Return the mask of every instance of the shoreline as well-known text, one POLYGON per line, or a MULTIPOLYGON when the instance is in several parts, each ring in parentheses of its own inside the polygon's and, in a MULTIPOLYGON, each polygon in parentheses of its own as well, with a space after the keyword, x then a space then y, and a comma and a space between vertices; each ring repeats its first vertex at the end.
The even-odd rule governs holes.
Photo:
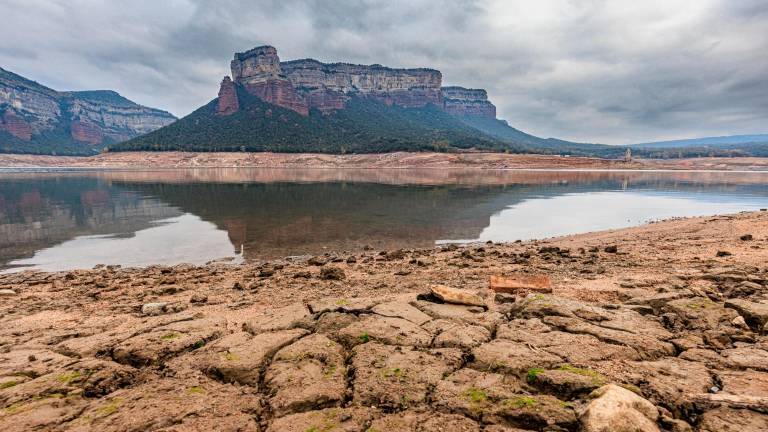
POLYGON ((715 432, 738 424, 742 432, 763 430, 768 423, 768 338, 768 211, 668 220, 622 229, 522 242, 324 255, 306 259, 280 259, 262 263, 161 266, 125 269, 114 267, 47 273, 27 271, 0 276, 0 430, 198 430, 202 429, 287 431, 330 430, 495 431, 556 429, 574 431, 587 425, 609 396, 628 402, 625 407, 602 413, 611 417, 642 416, 659 430, 715 432), (543 285, 497 295, 489 286, 491 276, 520 277, 540 274, 552 280, 550 289, 543 285), (640 412, 627 406, 649 406, 640 412))
POLYGON ((53 156, 10 154, 0 154, 0 167, 22 169, 111 169, 232 168, 256 167, 261 168, 350 168, 361 169, 404 168, 437 169, 456 168, 540 170, 556 169, 561 170, 586 170, 645 171, 649 170, 676 171, 768 171, 768 158, 704 158, 682 159, 635 159, 630 162, 602 158, 493 153, 418 153, 400 152, 381 154, 359 154, 345 155, 298 153, 212 153, 160 152, 121 152, 100 154, 95 156, 53 156))

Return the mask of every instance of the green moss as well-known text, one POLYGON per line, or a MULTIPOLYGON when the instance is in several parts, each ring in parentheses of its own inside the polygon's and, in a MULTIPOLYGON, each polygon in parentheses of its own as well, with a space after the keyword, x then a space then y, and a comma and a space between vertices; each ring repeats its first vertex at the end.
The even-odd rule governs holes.
POLYGON ((543 372, 546 371, 542 368, 532 368, 528 370, 527 375, 527 382, 532 383, 536 381, 538 375, 543 372))
POLYGON ((21 409, 24 404, 21 402, 17 402, 5 408, 4 411, 5 415, 12 415, 18 413, 21 409))
POLYGON ((626 389, 631 391, 636 394, 640 396, 643 396, 642 391, 640 388, 632 384, 617 384, 620 386, 626 389))
POLYGON ((407 371, 398 367, 394 368, 388 368, 382 369, 381 373, 383 377, 390 378, 395 378, 399 380, 405 380, 407 373, 407 371))
POLYGON ((329 365, 324 372, 324 378, 328 379, 335 375, 336 371, 336 365, 329 365))
POLYGON ((199 349, 206 345, 206 341, 204 340, 200 340, 196 342, 195 343, 192 348, 194 350, 199 349))
POLYGON ((573 366, 569 364, 562 364, 558 369, 558 370, 589 377, 593 379, 597 382, 605 382, 606 378, 598 372, 592 370, 579 368, 573 366))
POLYGON ((0 384, 0 390, 10 388, 15 386, 19 384, 19 382, 15 381, 9 381, 1 383, 0 384))
POLYGON ((535 406, 537 402, 533 397, 527 396, 522 396, 511 399, 508 399, 504 401, 505 404, 510 406, 515 409, 519 409, 528 408, 535 406))
POLYGON ((119 407, 122 403, 122 399, 118 398, 115 398, 108 404, 103 407, 98 409, 97 412, 105 417, 111 415, 115 413, 119 410, 119 407))
POLYGON ((228 352, 222 354, 223 358, 228 361, 237 361, 240 359, 239 356, 234 353, 227 351, 228 352))
POLYGON ((169 333, 160 337, 163 340, 171 340, 179 338, 181 336, 177 333, 169 333))
POLYGON ((69 384, 73 382, 78 380, 82 376, 81 372, 77 371, 71 371, 73 372, 63 374, 58 376, 57 379, 60 382, 64 384, 69 384))
POLYGON ((190 394, 205 394, 205 390, 200 386, 193 386, 189 388, 188 387, 187 392, 190 394))
POLYGON ((336 305, 341 306, 348 305, 349 303, 349 301, 345 299, 340 299, 336 301, 336 305))
POLYGON ((486 392, 482 390, 474 388, 470 388, 465 392, 465 396, 470 402, 475 403, 482 403, 484 402, 489 398, 486 392))
POLYGON ((370 341, 370 336, 366 331, 359 336, 359 339, 364 343, 366 343, 370 341))

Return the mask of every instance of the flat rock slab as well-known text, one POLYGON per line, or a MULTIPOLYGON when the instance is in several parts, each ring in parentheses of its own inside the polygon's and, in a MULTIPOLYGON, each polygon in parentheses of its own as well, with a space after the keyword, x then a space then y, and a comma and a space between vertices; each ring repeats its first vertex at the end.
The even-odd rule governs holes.
POLYGON ((714 409, 706 412, 702 415, 698 428, 699 432, 763 432, 768 430, 768 415, 748 410, 727 408, 723 407, 714 409))
POLYGON ((337 406, 343 400, 346 390, 346 368, 344 362, 344 350, 339 344, 320 334, 314 334, 299 340, 277 352, 266 371, 265 382, 267 388, 272 396, 269 401, 274 415, 279 417, 288 414, 337 406))
POLYGON ((430 322, 422 326, 427 330, 436 335, 433 342, 434 347, 456 348, 469 349, 476 347, 491 340, 491 333, 487 328, 480 326, 472 325, 461 322, 439 319, 430 322))
POLYGON ((401 345, 421 347, 426 347, 430 346, 432 339, 432 335, 422 328, 410 321, 400 318, 385 317, 378 315, 368 315, 344 328, 338 332, 338 339, 348 346, 352 346, 371 341, 376 341, 387 344, 394 345, 401 345))
POLYGON ((539 368, 551 368, 565 361, 560 357, 542 350, 534 349, 525 344, 499 339, 495 339, 472 350, 474 361, 470 367, 479 370, 497 372, 522 376, 526 375, 530 369, 539 368))
POLYGON ((722 305, 702 297, 695 297, 693 298, 685 298, 668 302, 663 309, 662 312, 675 314, 683 325, 687 328, 698 331, 717 329, 723 323, 730 323, 738 314, 734 309, 725 309, 722 305))
POLYGON ((260 371, 277 351, 308 333, 304 329, 292 329, 260 334, 253 337, 250 333, 240 332, 225 336, 208 346, 200 354, 200 359, 196 362, 205 372, 226 382, 233 382, 258 387, 260 371))
POLYGON ((768 373, 751 370, 743 371, 737 371, 725 370, 715 372, 722 384, 722 392, 727 394, 751 396, 768 398, 768 373))
POLYGON ((202 319, 201 320, 183 321, 159 327, 147 332, 130 338, 115 345, 112 351, 112 357, 117 362, 134 366, 144 366, 158 363, 183 352, 202 348, 210 341, 219 337, 223 334, 226 328, 226 319, 202 319))
POLYGON ((430 293, 444 302, 454 304, 473 306, 485 307, 486 305, 483 299, 478 295, 470 291, 450 287, 443 285, 434 285, 430 287, 430 293))
POLYGON ((633 362, 629 363, 630 374, 614 377, 620 382, 628 382, 633 383, 642 389, 644 395, 654 403, 672 405, 681 404, 685 397, 690 394, 705 393, 713 385, 710 371, 702 364, 672 357, 653 361, 633 362))
POLYGON ((255 335, 260 333, 297 328, 311 328, 312 324, 312 315, 307 307, 302 304, 297 303, 286 307, 278 308, 269 310, 249 318, 245 323, 243 328, 250 333, 255 335))
POLYGON ((552 293, 551 279, 545 275, 535 275, 519 274, 517 275, 509 275, 505 276, 497 275, 491 275, 489 279, 489 285, 492 290, 499 293, 508 293, 513 294, 521 291, 525 292, 530 291, 544 293, 552 293))
POLYGON ((389 346, 376 343, 368 343, 354 347, 352 364, 355 369, 353 404, 360 406, 371 406, 401 409, 420 405, 425 402, 429 389, 437 384, 444 375, 459 367, 462 361, 462 353, 457 349, 436 349, 421 351, 412 348, 389 346))
POLYGON ((419 432, 443 432, 447 431, 456 432, 481 432, 480 426, 474 421, 460 415, 408 410, 403 412, 387 415, 373 421, 368 431, 374 432, 378 431, 419 432))
POLYGON ((741 299, 730 299, 725 302, 725 307, 734 309, 741 315, 752 329, 759 332, 762 331, 768 321, 768 304, 753 302, 741 299))
POLYGON ((420 310, 435 319, 445 319, 459 321, 474 325, 480 325, 493 332, 496 327, 504 318, 500 313, 492 311, 485 311, 482 307, 450 304, 442 304, 424 301, 416 301, 411 304, 420 310))
POLYGON ((625 345, 634 349, 640 354, 641 358, 648 359, 654 359, 662 357, 675 355, 675 347, 670 343, 662 341, 650 335, 634 333, 628 331, 609 328, 576 318, 570 318, 554 316, 550 316, 543 319, 544 323, 569 333, 590 335, 595 337, 602 342, 618 345, 625 345))
POLYGON ((267 432, 304 432, 315 431, 319 432, 323 431, 346 432, 362 432, 368 430, 367 427, 374 419, 380 416, 379 412, 374 409, 363 407, 353 407, 351 408, 331 408, 290 415, 276 419, 267 427, 267 432))
POLYGON ((528 382, 544 393, 556 395, 557 397, 568 400, 588 394, 607 383, 608 379, 597 372, 587 369, 578 368, 568 365, 564 365, 556 369, 552 370, 536 371, 530 371, 528 377, 528 382))
POLYGON ((768 372, 768 351, 759 348, 751 347, 741 347, 737 348, 723 350, 720 354, 725 358, 726 365, 732 368, 745 369, 753 369, 768 372))
POLYGON ((92 404, 76 419, 67 425, 67 430, 81 432, 97 430, 102 431, 127 431, 162 430, 167 431, 214 430, 228 431, 243 430, 260 431, 253 414, 260 412, 260 397, 237 387, 208 380, 191 380, 167 378, 141 384, 131 388, 119 390, 92 404))
POLYGON ((390 317, 395 317, 405 319, 412 322, 417 325, 421 325, 431 320, 431 317, 412 306, 408 302, 402 301, 396 301, 392 302, 382 303, 373 307, 371 311, 379 315, 390 317))
POLYGON ((357 313, 369 311, 375 306, 381 302, 381 300, 364 297, 355 297, 351 298, 327 298, 316 301, 310 302, 308 306, 312 313, 316 314, 320 314, 328 312, 334 312, 357 313))

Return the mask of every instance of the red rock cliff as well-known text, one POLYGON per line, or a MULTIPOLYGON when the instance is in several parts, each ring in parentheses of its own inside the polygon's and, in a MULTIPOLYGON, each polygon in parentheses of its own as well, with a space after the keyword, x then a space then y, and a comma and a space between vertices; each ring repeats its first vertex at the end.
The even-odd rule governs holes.
POLYGON ((81 121, 76 120, 71 123, 70 128, 72 138, 78 141, 88 143, 94 145, 100 144, 103 140, 103 135, 101 130, 98 126, 81 121))
POLYGON ((231 63, 233 81, 243 86, 250 93, 276 105, 293 110, 303 115, 309 115, 309 106, 305 99, 300 96, 290 81, 282 74, 280 62, 275 48, 270 46, 261 46, 243 53, 236 53, 231 63))
POLYGON ((229 115, 239 111, 239 103, 234 82, 227 75, 221 82, 218 98, 217 114, 222 115, 229 115))
POLYGON ((32 127, 20 117, 9 110, 7 110, 0 119, 0 130, 6 131, 15 137, 25 141, 30 141, 32 134, 32 127))

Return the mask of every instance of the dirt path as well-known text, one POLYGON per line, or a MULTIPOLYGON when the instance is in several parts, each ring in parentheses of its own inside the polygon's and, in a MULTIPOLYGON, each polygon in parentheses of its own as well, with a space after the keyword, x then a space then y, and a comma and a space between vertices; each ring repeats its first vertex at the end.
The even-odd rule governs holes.
POLYGON ((768 315, 768 211, 736 215, 674 220, 627 229, 530 242, 414 250, 375 251, 235 266, 224 263, 139 269, 104 268, 58 273, 29 272, 0 276, 0 430, 136 430, 399 431, 536 431, 617 430, 629 420, 641 431, 763 431, 768 429, 768 337, 764 336, 768 315), (488 286, 493 275, 545 275, 552 279, 552 291, 496 295, 488 286), (440 298, 429 291, 437 285, 465 290, 440 298))
POLYGON ((582 157, 564 157, 541 155, 522 155, 495 153, 412 153, 404 152, 380 154, 345 155, 266 153, 195 153, 173 152, 123 152, 102 154, 92 157, 77 157, 0 154, 0 167, 58 167, 81 168, 187 168, 214 167, 285 167, 308 168, 448 168, 523 169, 627 169, 712 170, 768 170, 768 158, 709 158, 652 160, 638 159, 630 163, 616 160, 582 157))

